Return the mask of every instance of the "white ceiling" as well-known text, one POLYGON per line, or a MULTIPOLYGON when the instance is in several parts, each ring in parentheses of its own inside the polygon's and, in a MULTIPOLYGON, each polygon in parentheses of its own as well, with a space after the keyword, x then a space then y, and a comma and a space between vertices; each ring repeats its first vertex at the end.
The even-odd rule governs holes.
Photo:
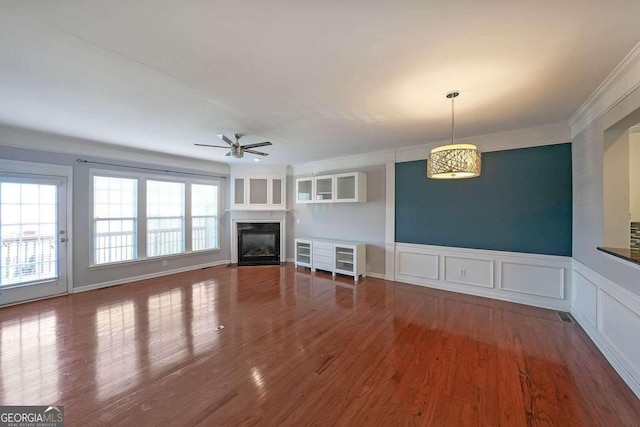
POLYGON ((267 163, 293 164, 445 140, 450 133, 450 104, 444 95, 451 89, 462 92, 456 103, 456 138, 555 124, 568 119, 640 39, 640 0, 554 0, 344 1, 279 0, 274 1, 76 0, 36 1, 0 0, 0 123, 132 147, 227 162, 226 150, 194 147, 193 142, 219 144, 215 133, 247 133, 244 143, 272 140, 267 163))

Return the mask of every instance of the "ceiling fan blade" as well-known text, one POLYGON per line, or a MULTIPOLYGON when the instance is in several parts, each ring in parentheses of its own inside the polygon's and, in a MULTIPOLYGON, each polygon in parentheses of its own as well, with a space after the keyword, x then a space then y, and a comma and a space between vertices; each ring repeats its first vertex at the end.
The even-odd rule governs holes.
POLYGON ((195 146, 211 147, 220 148, 228 148, 228 146, 224 146, 214 145, 204 144, 194 143, 195 146))
POLYGON ((245 149, 243 150, 245 153, 249 153, 262 156, 267 156, 270 154, 264 152, 256 151, 249 149, 245 149))
POLYGON ((268 146, 273 145, 272 143, 267 141, 267 142, 256 143, 252 144, 243 145, 242 147, 246 150, 247 149, 255 148, 264 146, 268 146))
POLYGON ((230 145, 234 145, 235 143, 230 140, 229 138, 222 134, 217 134, 217 136, 225 142, 230 145))

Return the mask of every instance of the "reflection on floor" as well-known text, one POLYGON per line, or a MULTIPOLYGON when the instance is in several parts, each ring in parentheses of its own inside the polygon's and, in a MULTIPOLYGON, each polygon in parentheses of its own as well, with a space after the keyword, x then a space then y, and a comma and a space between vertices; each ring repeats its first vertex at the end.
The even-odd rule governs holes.
POLYGON ((552 311, 368 278, 356 284, 349 278, 279 266, 256 267, 217 267, 0 309, 0 405, 64 404, 67 425, 230 425, 263 423, 270 425, 478 425, 634 425, 640 418, 640 403, 578 326, 561 322, 552 311))

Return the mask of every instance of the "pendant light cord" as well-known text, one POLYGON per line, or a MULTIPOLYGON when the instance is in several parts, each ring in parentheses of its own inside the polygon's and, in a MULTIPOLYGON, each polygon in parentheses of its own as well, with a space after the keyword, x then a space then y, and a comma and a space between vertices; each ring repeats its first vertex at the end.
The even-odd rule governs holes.
POLYGON ((455 119, 454 110, 454 106, 455 96, 452 96, 451 99, 452 120, 451 131, 451 143, 453 146, 454 142, 454 123, 455 119))

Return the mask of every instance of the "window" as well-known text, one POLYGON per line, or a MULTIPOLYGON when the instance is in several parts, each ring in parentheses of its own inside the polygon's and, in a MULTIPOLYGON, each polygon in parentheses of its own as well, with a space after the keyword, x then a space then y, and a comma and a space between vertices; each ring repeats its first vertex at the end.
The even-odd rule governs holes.
POLYGON ((159 176, 118 172, 96 169, 91 171, 93 202, 93 265, 108 264, 195 252, 219 249, 219 214, 220 186, 218 181, 193 180, 177 177, 169 181, 159 176))
POLYGON ((152 257, 180 253, 184 252, 185 228, 184 220, 185 212, 185 184, 180 182, 153 181, 149 180, 147 185, 147 256, 152 257))
POLYGON ((217 248, 218 242, 218 238, 217 234, 218 230, 217 224, 218 206, 218 185, 191 184, 191 204, 192 226, 192 250, 195 251, 217 248))
POLYGON ((132 179, 102 176, 93 176, 93 231, 94 235, 93 260, 95 265, 137 259, 137 179, 132 179))

